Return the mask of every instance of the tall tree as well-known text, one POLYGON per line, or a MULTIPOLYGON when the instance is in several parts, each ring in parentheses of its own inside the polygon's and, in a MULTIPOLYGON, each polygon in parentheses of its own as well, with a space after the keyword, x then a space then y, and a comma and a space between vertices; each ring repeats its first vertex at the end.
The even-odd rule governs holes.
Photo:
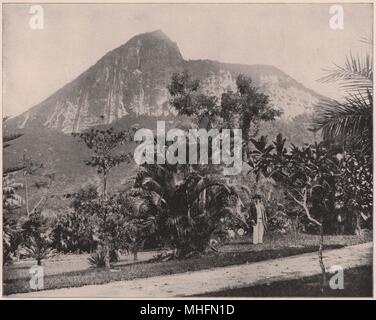
POLYGON ((191 78, 190 74, 186 70, 180 73, 175 73, 172 75, 171 82, 168 87, 169 92, 171 97, 170 100, 171 105, 182 115, 193 117, 198 127, 209 130, 215 126, 219 119, 218 118, 220 114, 220 107, 217 97, 204 94, 201 89, 199 80, 191 78))
MULTIPOLYGON (((329 100, 320 101, 316 109, 313 125, 316 130, 321 130, 324 139, 334 150, 339 143, 342 147, 342 179, 339 183, 343 200, 343 207, 351 221, 355 221, 350 224, 351 229, 360 231, 360 220, 368 220, 372 214, 372 203, 373 195, 372 191, 373 143, 372 133, 373 129, 373 57, 371 53, 361 55, 355 56, 351 54, 347 56, 345 64, 326 71, 326 73, 320 80, 324 82, 338 82, 345 92, 343 101, 329 100)), ((370 40, 363 41, 372 49, 372 44, 370 40)))
POLYGON ((273 145, 268 145, 263 138, 262 145, 258 149, 264 150, 264 152, 257 151, 253 155, 253 169, 257 174, 260 172, 272 178, 283 187, 287 194, 287 196, 303 209, 306 216, 310 222, 319 227, 320 231, 319 262, 322 272, 322 291, 326 282, 325 276, 326 272, 323 260, 324 240, 324 228, 325 214, 332 214, 336 189, 336 181, 340 173, 340 169, 338 161, 328 149, 322 144, 318 144, 308 145, 300 148, 292 145, 288 153, 284 146, 285 140, 279 135, 273 145))
POLYGON ((209 130, 215 125, 216 127, 237 128, 242 129, 243 153, 243 157, 246 162, 249 154, 249 148, 250 138, 254 137, 257 133, 259 124, 263 121, 270 121, 281 115, 281 111, 276 109, 270 104, 269 97, 260 91, 253 83, 251 78, 243 75, 239 75, 236 80, 237 92, 228 91, 222 94, 221 98, 204 94, 202 89, 198 80, 193 80, 185 70, 184 72, 173 74, 171 83, 168 87, 171 96, 170 103, 177 109, 180 114, 191 116, 195 118, 199 127, 204 127, 209 130), (252 127, 255 128, 254 132, 250 132, 252 127))
POLYGON ((94 167, 97 169, 97 173, 102 176, 102 194, 105 198, 107 195, 107 183, 108 175, 111 169, 124 162, 130 161, 131 155, 127 153, 119 153, 118 147, 126 142, 132 140, 129 131, 123 131, 115 132, 113 128, 105 130, 92 129, 81 133, 73 133, 73 137, 79 137, 86 145, 93 152, 90 159, 86 161, 86 165, 94 167))
MULTIPOLYGON (((37 161, 36 161, 30 157, 24 152, 22 160, 23 171, 22 169, 25 189, 25 194, 26 210, 27 216, 29 216, 41 205, 44 200, 46 200, 46 196, 42 196, 32 209, 30 209, 30 204, 29 185, 29 181, 30 177, 37 173, 39 169, 43 168, 43 164, 37 161)), ((48 190, 51 185, 52 179, 52 175, 49 180, 48 186, 47 188, 48 190)))
POLYGON ((89 149, 93 151, 90 159, 86 161, 86 164, 96 168, 98 174, 102 176, 102 193, 101 197, 97 203, 93 202, 91 205, 96 205, 96 216, 101 239, 100 240, 105 253, 105 266, 110 269, 110 255, 112 235, 110 226, 112 221, 111 216, 115 209, 112 204, 112 201, 107 198, 107 183, 108 175, 111 169, 120 164, 131 160, 133 156, 128 153, 121 152, 118 148, 126 142, 131 140, 130 132, 124 131, 115 132, 112 128, 105 130, 92 129, 81 133, 74 133, 73 136, 78 137, 84 142, 89 149))
POLYGON ((47 218, 43 217, 41 213, 37 211, 33 211, 29 216, 20 218, 20 223, 22 234, 22 244, 23 246, 30 256, 36 260, 38 265, 42 265, 42 260, 49 255, 53 251, 52 249, 50 237, 50 232, 48 223, 47 218))
POLYGON ((243 147, 243 155, 245 162, 248 159, 250 150, 249 147, 251 137, 252 139, 258 132, 258 127, 262 121, 270 121, 281 115, 281 111, 274 108, 270 103, 269 97, 260 91, 253 83, 251 78, 240 74, 236 79, 237 91, 224 93, 221 100, 221 115, 226 123, 235 124, 236 127, 242 129, 243 147), (252 126, 254 126, 255 130, 252 134, 251 130, 252 126))

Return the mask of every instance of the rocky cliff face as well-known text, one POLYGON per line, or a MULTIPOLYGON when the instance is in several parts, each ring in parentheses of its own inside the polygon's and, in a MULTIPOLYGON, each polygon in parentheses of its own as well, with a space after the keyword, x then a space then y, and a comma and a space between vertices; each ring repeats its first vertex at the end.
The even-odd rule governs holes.
POLYGON ((297 82, 277 68, 271 66, 226 64, 214 61, 204 60, 188 61, 184 60, 176 44, 171 41, 161 30, 135 36, 123 45, 106 54, 97 63, 71 82, 42 102, 21 115, 7 121, 6 126, 13 129, 21 129, 37 127, 44 127, 66 133, 82 131, 92 126, 112 123, 127 116, 140 116, 145 115, 161 118, 174 118, 177 112, 168 105, 168 92, 166 88, 173 72, 188 70, 194 78, 200 79, 205 91, 210 94, 219 96, 227 90, 235 90, 235 80, 237 75, 241 73, 251 76, 257 85, 271 98, 271 102, 284 111, 284 116, 289 117, 310 111, 320 96, 297 82))

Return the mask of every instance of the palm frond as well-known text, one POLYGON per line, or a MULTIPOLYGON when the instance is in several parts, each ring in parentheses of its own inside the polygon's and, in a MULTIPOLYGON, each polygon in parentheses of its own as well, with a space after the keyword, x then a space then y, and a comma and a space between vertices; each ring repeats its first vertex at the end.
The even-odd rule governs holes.
POLYGON ((145 177, 142 181, 142 187, 145 189, 150 191, 161 192, 161 190, 163 190, 160 184, 155 180, 151 177, 145 177))
POLYGON ((371 38, 370 38, 363 36, 362 36, 359 41, 363 43, 368 45, 372 45, 372 41, 371 38))
POLYGON ((344 66, 335 65, 335 68, 331 69, 324 70, 325 75, 317 80, 323 83, 334 82, 338 81, 343 89, 350 91, 372 90, 373 76, 373 59, 370 53, 363 56, 353 56, 351 53, 347 58, 344 66))
POLYGON ((344 102, 340 102, 330 99, 321 101, 317 107, 315 116, 313 120, 313 124, 316 130, 322 130, 322 134, 324 139, 340 137, 345 135, 350 136, 362 135, 366 132, 371 130, 372 120, 372 95, 370 94, 366 95, 359 93, 355 94, 351 94, 346 98, 344 102))

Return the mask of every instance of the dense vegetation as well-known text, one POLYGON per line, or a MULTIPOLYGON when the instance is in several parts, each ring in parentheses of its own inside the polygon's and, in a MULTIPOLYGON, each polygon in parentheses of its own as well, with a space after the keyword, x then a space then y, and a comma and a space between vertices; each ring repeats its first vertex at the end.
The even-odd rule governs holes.
MULTIPOLYGON (((237 128, 242 129, 243 149, 243 172, 236 177, 225 177, 220 174, 223 163, 207 165, 179 164, 143 164, 121 192, 109 192, 108 179, 115 166, 132 161, 132 156, 120 147, 133 139, 134 130, 93 129, 75 135, 92 153, 86 164, 96 169, 100 183, 83 187, 75 193, 62 195, 69 203, 65 212, 53 217, 45 217, 42 212, 51 187, 57 180, 46 164, 36 163, 25 154, 20 164, 3 173, 3 208, 9 218, 14 210, 26 210, 21 218, 4 220, 4 263, 10 262, 16 256, 31 256, 39 263, 52 252, 90 252, 90 264, 109 268, 122 251, 133 253, 136 261, 138 252, 146 246, 169 249, 171 253, 162 259, 183 258, 212 249, 228 238, 231 230, 249 231, 248 216, 252 195, 260 193, 266 205, 270 230, 282 232, 308 232, 321 234, 320 251, 320 263, 325 274, 322 256, 324 233, 359 233, 363 227, 371 227, 372 213, 372 77, 372 63, 367 55, 365 60, 349 58, 347 65, 326 76, 323 80, 343 80, 350 91, 343 102, 322 101, 317 113, 290 120, 290 124, 286 126, 278 119, 281 114, 270 102, 268 96, 258 90, 250 78, 241 75, 236 79, 237 90, 223 93, 221 97, 207 95, 201 90, 200 83, 185 72, 174 74, 168 87, 171 105, 182 115, 190 117, 194 128, 214 129, 237 128), (31 205, 28 188, 31 180, 40 190, 40 199, 31 205), (273 135, 271 144, 264 133, 267 126, 274 128, 273 135), (22 184, 11 176, 15 173, 21 173, 22 184), (21 188, 25 190, 25 196, 21 197, 18 192, 21 188), (297 145, 293 144, 297 139, 303 140, 297 145), (37 180, 36 172, 43 172, 37 180)), ((17 139, 18 135, 4 136, 4 148, 17 139)))

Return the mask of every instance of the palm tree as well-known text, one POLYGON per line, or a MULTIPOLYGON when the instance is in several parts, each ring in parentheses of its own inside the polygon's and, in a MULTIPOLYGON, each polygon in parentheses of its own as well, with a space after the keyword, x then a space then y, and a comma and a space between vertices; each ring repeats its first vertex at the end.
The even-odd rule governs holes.
POLYGON ((139 210, 146 211, 155 217, 157 234, 164 244, 170 245, 175 251, 175 256, 182 257, 193 252, 202 252, 206 247, 212 235, 220 231, 221 226, 219 222, 221 217, 230 214, 245 222, 236 207, 239 201, 237 188, 229 183, 227 179, 215 174, 204 174, 193 170, 189 165, 143 165, 138 172, 132 192, 132 196, 143 200, 139 205, 139 210))
POLYGON ((338 101, 330 99, 323 100, 318 104, 316 114, 314 118, 313 125, 316 130, 322 130, 323 140, 336 139, 344 139, 351 143, 356 147, 360 146, 363 151, 370 152, 372 141, 372 115, 373 93, 373 58, 369 53, 362 56, 354 56, 351 54, 347 57, 345 65, 341 66, 336 65, 335 69, 326 70, 326 74, 318 80, 325 83, 328 82, 338 81, 346 93, 343 101, 338 101))

